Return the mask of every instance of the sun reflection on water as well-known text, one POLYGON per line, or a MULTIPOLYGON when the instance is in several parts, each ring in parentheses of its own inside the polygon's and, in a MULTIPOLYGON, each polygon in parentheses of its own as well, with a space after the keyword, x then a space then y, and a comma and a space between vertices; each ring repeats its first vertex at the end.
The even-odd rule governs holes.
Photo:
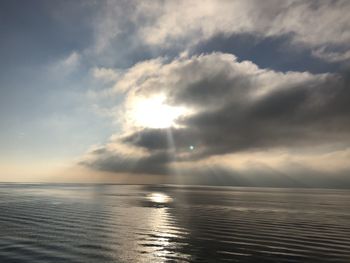
POLYGON ((180 261, 188 261, 189 255, 183 253, 175 252, 181 249, 182 244, 174 241, 182 238, 186 233, 186 231, 178 227, 171 212, 172 208, 168 206, 170 203, 174 202, 174 199, 165 193, 159 192, 152 192, 146 195, 146 200, 154 204, 148 213, 147 224, 149 230, 142 240, 139 244, 139 251, 143 251, 144 255, 148 255, 146 262, 151 262, 160 263, 169 262, 170 259, 176 259, 180 261))
POLYGON ((157 192, 153 192, 155 193, 149 193, 151 194, 147 195, 147 199, 152 202, 159 204, 165 204, 170 203, 174 200, 171 197, 163 193, 157 192))

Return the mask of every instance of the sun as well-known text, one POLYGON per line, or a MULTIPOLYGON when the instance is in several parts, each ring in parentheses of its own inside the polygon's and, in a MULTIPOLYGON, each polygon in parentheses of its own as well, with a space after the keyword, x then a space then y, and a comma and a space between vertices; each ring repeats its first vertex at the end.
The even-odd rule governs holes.
POLYGON ((159 129, 164 128, 168 128, 176 125, 175 121, 179 117, 185 113, 185 108, 181 107, 172 106, 165 104, 166 97, 162 95, 158 95, 150 98, 140 98, 134 101, 131 113, 132 118, 135 125, 147 128, 154 128, 159 129))

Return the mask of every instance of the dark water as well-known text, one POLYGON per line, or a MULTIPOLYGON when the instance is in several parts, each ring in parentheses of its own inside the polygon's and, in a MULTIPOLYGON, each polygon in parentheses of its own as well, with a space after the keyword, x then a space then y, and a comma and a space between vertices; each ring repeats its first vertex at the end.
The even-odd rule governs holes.
POLYGON ((1 184, 0 189, 0 262, 159 262, 346 262, 350 262, 350 192, 345 190, 323 190, 250 188, 194 187, 96 185, 12 185, 1 184))

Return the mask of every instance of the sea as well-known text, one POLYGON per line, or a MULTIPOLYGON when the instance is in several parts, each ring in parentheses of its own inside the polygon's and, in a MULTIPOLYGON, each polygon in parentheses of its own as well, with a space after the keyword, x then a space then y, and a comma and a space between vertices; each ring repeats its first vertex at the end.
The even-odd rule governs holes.
POLYGON ((85 263, 106 262, 279 262, 350 262, 350 190, 274 188, 217 187, 203 186, 84 184, 0 184, 0 263, 45 262, 85 263))

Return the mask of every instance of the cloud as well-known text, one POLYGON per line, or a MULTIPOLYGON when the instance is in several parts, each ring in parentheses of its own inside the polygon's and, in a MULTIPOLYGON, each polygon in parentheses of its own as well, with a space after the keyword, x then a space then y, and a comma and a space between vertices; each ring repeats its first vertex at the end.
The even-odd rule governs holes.
MULTIPOLYGON (((181 52, 186 51, 192 54, 200 54, 203 46, 209 48, 203 52, 219 51, 236 54, 240 59, 248 59, 261 66, 285 71, 294 70, 317 72, 335 71, 342 65, 349 61, 350 37, 348 11, 350 7, 349 1, 344 0, 336 1, 302 1, 298 0, 280 1, 273 0, 261 1, 254 0, 242 1, 225 1, 205 0, 200 2, 191 0, 157 1, 146 2, 134 0, 130 1, 115 1, 109 0, 90 4, 88 9, 93 8, 95 12, 87 12, 87 18, 92 35, 86 47, 80 51, 84 65, 94 69, 115 69, 124 70, 143 61, 149 61, 160 56, 172 59, 178 56, 181 52), (243 40, 248 37, 250 48, 243 52, 241 46, 246 46, 243 40), (227 45, 219 46, 224 40, 227 45), (233 47, 229 51, 227 47, 233 47)), ((116 77, 109 74, 112 79, 116 77)))
POLYGON ((199 3, 195 1, 168 1, 161 4, 153 2, 154 6, 151 8, 147 5, 147 11, 151 10, 152 21, 140 27, 140 34, 145 42, 154 45, 174 45, 174 43, 183 43, 188 46, 220 34, 224 34, 228 36, 235 34, 250 33, 263 38, 277 36, 290 35, 292 44, 305 46, 315 49, 329 47, 345 47, 344 55, 349 49, 350 37, 348 11, 350 7, 349 1, 302 1, 294 0, 281 2, 273 0, 263 1, 252 0, 248 1, 218 1, 206 0, 199 3))
MULTIPOLYGON (((247 153, 282 150, 288 156, 292 156, 295 151, 306 151, 299 154, 304 157, 307 151, 311 151, 315 157, 349 148, 350 136, 350 107, 346 100, 350 95, 348 75, 344 74, 317 74, 294 72, 284 73, 260 68, 250 61, 238 62, 234 55, 220 53, 188 57, 182 56, 170 61, 161 58, 140 63, 125 72, 113 87, 115 92, 122 92, 126 95, 121 111, 125 118, 119 120, 124 128, 122 132, 114 135, 110 142, 96 151, 90 151, 81 163, 86 166, 96 169, 117 172, 164 174, 172 173, 175 167, 182 173, 193 173, 197 163, 206 162, 214 157, 225 166, 230 159, 227 155, 234 154, 236 159, 247 153), (132 109, 135 98, 146 100, 158 94, 165 94, 165 103, 172 106, 179 106, 187 108, 189 112, 176 119, 176 125, 169 128, 157 129, 149 127, 140 127, 126 121, 132 109)), ((306 172, 311 170, 310 161, 304 163, 299 159, 306 172)), ((289 165, 279 163, 277 167, 283 170, 289 165)), ((329 162, 337 158, 333 155, 329 162)))
POLYGON ((97 68, 97 67, 92 70, 92 74, 94 78, 101 80, 106 82, 117 81, 118 77, 119 77, 120 73, 115 70, 108 68, 103 68, 105 67, 97 68))
POLYGON ((67 56, 55 62, 51 67, 51 71, 54 73, 65 76, 70 74, 76 70, 77 70, 81 62, 81 56, 78 52, 74 51, 67 56))
POLYGON ((67 67, 74 67, 78 65, 80 56, 77 52, 72 52, 70 55, 63 60, 62 61, 62 66, 67 67))
MULTIPOLYGON (((348 10, 350 6, 348 1, 334 1, 330 2, 292 0, 283 2, 271 0, 265 1, 183 1, 179 0, 146 2, 134 1, 106 1, 95 19, 94 43, 85 53, 97 66, 91 72, 104 88, 96 91, 111 98, 118 98, 118 107, 113 106, 109 111, 118 123, 121 130, 114 134, 108 142, 97 150, 89 151, 80 163, 93 169, 119 173, 168 175, 176 173, 209 176, 198 164, 206 165, 229 176, 237 175, 264 174, 267 181, 269 174, 287 175, 293 174, 300 179, 302 173, 321 174, 325 169, 324 163, 329 164, 337 160, 345 160, 340 153, 349 148, 349 79, 346 72, 317 74, 306 72, 294 72, 289 70, 309 70, 313 72, 335 71, 345 66, 349 59, 350 41, 348 10), (220 41, 226 41, 227 52, 236 54, 234 49, 230 50, 231 43, 243 36, 248 36, 248 42, 252 39, 255 52, 263 52, 267 49, 278 49, 278 52, 266 52, 262 58, 255 54, 243 61, 244 57, 223 53, 211 53, 220 41), (163 128, 164 125, 154 125, 157 113, 169 109, 186 109, 174 120, 163 122, 174 124, 169 128, 163 128), (273 153, 269 161, 256 154, 260 152, 273 153), (247 154, 253 158, 249 161, 239 162, 247 154), (154 103, 157 96, 165 97, 164 101, 154 103), (284 57, 279 61, 273 57, 283 53, 284 57), (137 102, 147 101, 141 107, 137 107, 137 102), (300 60, 293 60, 292 55, 298 56, 300 60), (167 105, 157 108, 156 103, 167 105), (281 151, 286 158, 281 160, 281 151), (328 160, 320 156, 331 156, 328 160), (231 163, 239 164, 239 169, 231 163)), ((333 174, 344 173, 350 166, 338 165, 333 174)))
POLYGON ((316 57, 318 57, 331 62, 336 62, 349 61, 350 57, 350 50, 344 51, 326 51, 324 47, 323 47, 313 51, 312 54, 316 57))

